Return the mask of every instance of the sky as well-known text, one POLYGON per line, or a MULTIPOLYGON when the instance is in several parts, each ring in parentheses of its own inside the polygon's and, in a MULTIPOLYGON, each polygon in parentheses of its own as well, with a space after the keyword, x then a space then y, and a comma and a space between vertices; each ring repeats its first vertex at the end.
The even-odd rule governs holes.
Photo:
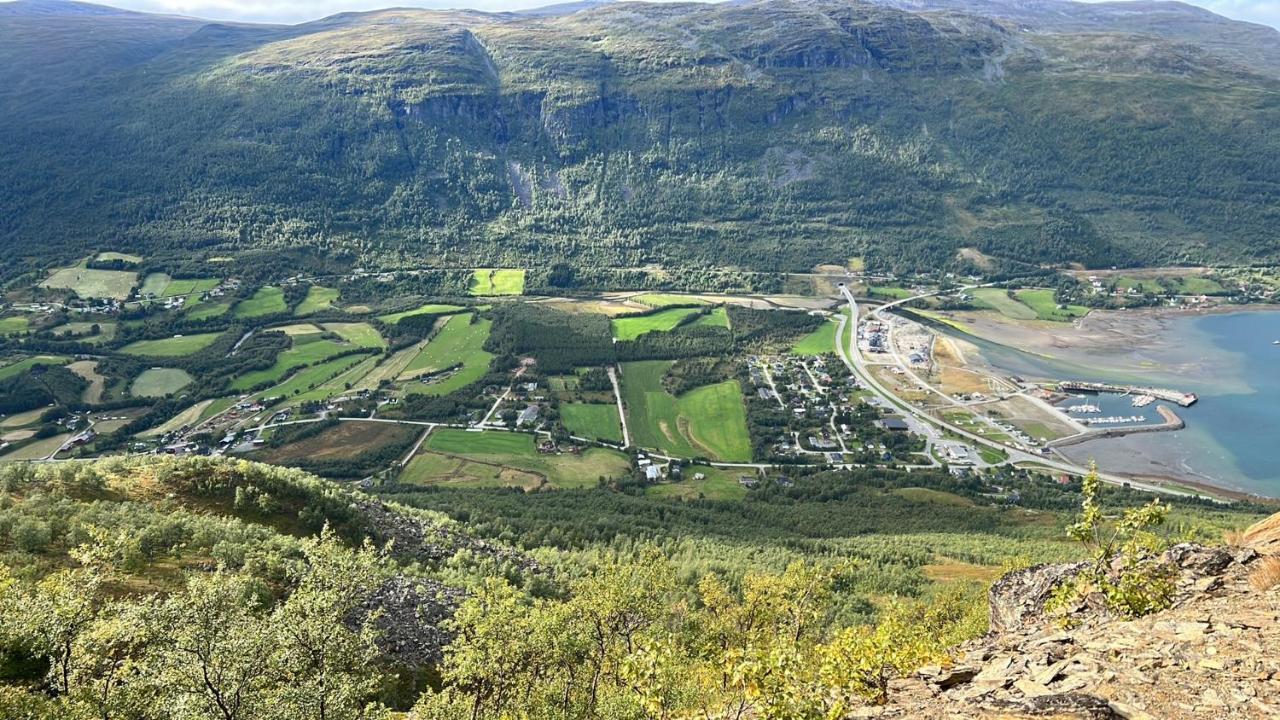
MULTIPOLYGON (((143 11, 173 13, 209 19, 272 22, 302 22, 341 12, 400 6, 439 8, 454 8, 463 7, 489 11, 514 10, 552 4, 564 0, 87 0, 94 2, 143 11)), ((1227 17, 1280 27, 1280 0, 1185 0, 1227 17)))

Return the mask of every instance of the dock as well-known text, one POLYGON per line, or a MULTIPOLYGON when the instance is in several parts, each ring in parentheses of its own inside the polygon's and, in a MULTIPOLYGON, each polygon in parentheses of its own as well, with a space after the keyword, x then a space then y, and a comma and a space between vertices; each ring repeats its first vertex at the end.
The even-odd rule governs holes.
POLYGON ((1058 384, 1060 391, 1069 392, 1115 393, 1142 396, 1149 396, 1153 398, 1177 404, 1183 407, 1189 407, 1198 401, 1198 396, 1194 393, 1187 393, 1175 390, 1129 386, 1115 385, 1101 383, 1077 381, 1065 381, 1058 384))

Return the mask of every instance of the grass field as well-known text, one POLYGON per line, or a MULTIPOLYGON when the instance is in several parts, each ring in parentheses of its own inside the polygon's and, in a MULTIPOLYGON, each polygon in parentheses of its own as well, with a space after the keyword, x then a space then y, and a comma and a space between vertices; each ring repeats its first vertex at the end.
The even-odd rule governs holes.
POLYGON ((738 474, 755 474, 749 468, 741 473, 736 473, 721 469, 696 465, 684 467, 684 478, 677 482, 665 482, 646 487, 646 495, 665 498, 687 500, 702 499, 722 501, 732 501, 744 499, 748 490, 737 481, 738 474), (701 481, 692 479, 697 474, 705 475, 701 481))
POLYGON ((150 273, 145 277, 139 290, 141 296, 148 296, 161 297, 168 286, 172 281, 172 277, 165 273, 154 272, 156 273, 150 273))
POLYGON ((319 363, 350 349, 349 345, 342 344, 315 336, 296 336, 292 347, 278 355, 276 361, 270 368, 251 372, 239 376, 229 385, 232 390, 243 391, 267 382, 273 382, 283 379, 289 372, 299 367, 319 363))
POLYGON ((613 336, 619 340, 626 341, 632 340, 648 332, 657 331, 669 331, 676 327, 685 317, 697 312, 697 308, 674 308, 650 314, 615 318, 611 320, 613 336))
POLYGON ((410 363, 422 350, 427 345, 427 341, 420 342, 397 351, 377 365, 355 382, 354 389, 372 390, 378 388, 384 379, 393 381, 403 373, 410 363))
POLYGON ((805 356, 813 356, 835 352, 835 335, 839 325, 837 321, 829 321, 818 329, 802 338, 794 344, 791 350, 793 354, 805 356))
POLYGON ((98 254, 94 259, 99 262, 108 262, 116 260, 135 265, 143 262, 144 258, 139 255, 110 251, 106 251, 98 254))
POLYGON ((138 434, 139 438, 159 437, 182 428, 192 426, 200 421, 206 411, 216 400, 209 399, 197 403, 185 409, 162 424, 144 431, 138 434))
POLYGON ((41 355, 27 358, 6 365, 0 366, 0 380, 5 380, 17 376, 38 365, 65 365, 70 361, 66 358, 47 355, 41 355))
POLYGON ((361 347, 382 350, 387 347, 387 343, 377 330, 367 323, 328 323, 321 326, 326 330, 335 334, 352 344, 361 347))
POLYGON ((476 269, 474 274, 470 289, 471 295, 482 296, 522 295, 524 289, 525 271, 516 269, 476 269))
POLYGON ((751 460, 751 447, 747 431, 744 405, 738 383, 732 380, 694 389, 677 398, 667 393, 662 384, 662 379, 673 363, 667 361, 642 361, 622 364, 622 389, 628 420, 634 443, 644 447, 658 448, 676 456, 687 457, 703 456, 723 461, 744 462, 751 460))
POLYGON ((46 288, 71 290, 81 298, 107 298, 121 300, 127 299, 137 282, 137 273, 125 271, 97 270, 80 267, 58 269, 39 285, 46 288))
POLYGON ((285 302, 283 290, 277 287, 266 286, 258 289, 254 295, 237 303, 234 309, 234 313, 237 318, 252 318, 286 312, 288 308, 285 302))
POLYGON ((162 397, 177 392, 192 382, 191 376, 183 370, 170 368, 151 368, 144 371, 135 378, 130 388, 130 393, 135 397, 162 397))
POLYGON ((448 428, 435 430, 423 446, 429 453, 417 456, 408 465, 401 477, 401 482, 424 484, 445 483, 460 485, 517 485, 528 487, 529 478, 519 476, 531 474, 545 478, 546 482, 556 488, 578 488, 595 486, 599 477, 620 477, 630 472, 630 461, 625 454, 602 448, 589 448, 581 455, 543 455, 536 452, 533 435, 495 431, 475 432, 448 428), (441 456, 455 456, 454 461, 467 460, 490 464, 484 468, 453 467, 454 472, 447 472, 451 467, 441 456), (514 470, 518 475, 502 474, 502 469, 514 470))
POLYGON ((1032 309, 1039 319, 1054 321, 1068 321, 1088 314, 1089 309, 1085 307, 1076 305, 1066 305, 1060 308, 1055 297, 1054 291, 1050 289, 1029 289, 1016 291, 1016 296, 1019 301, 1032 309))
POLYGON ((339 290, 314 285, 309 288, 306 296, 294 311, 294 316, 307 316, 331 307, 339 296, 339 290))
POLYGON ((445 395, 480 379, 486 374, 493 355, 483 350, 483 345, 489 334, 492 321, 485 319, 470 323, 471 315, 454 315, 407 366, 399 378, 410 380, 417 377, 438 372, 461 362, 462 367, 451 375, 437 382, 426 384, 414 382, 406 387, 409 392, 436 395, 445 395))
POLYGON ((228 312, 231 306, 229 302, 221 302, 219 303, 199 303, 194 306, 188 303, 188 309, 186 314, 189 319, 197 321, 211 318, 220 317, 228 312))
POLYGON ((1012 319, 1029 320, 1037 318, 1037 312, 1032 308, 1009 296, 1007 290, 1000 288, 979 288, 972 291, 978 306, 994 310, 1012 319))
POLYGON ((184 357, 195 353, 209 346, 220 337, 222 333, 205 333, 199 334, 178 336, 155 340, 142 340, 131 343, 122 348, 120 352, 131 355, 153 357, 184 357))
POLYGON ((571 434, 591 439, 600 439, 621 444, 623 439, 616 405, 596 403, 563 403, 560 407, 562 423, 571 434))
POLYGON ((82 342, 98 343, 114 339, 117 329, 117 324, 113 322, 102 322, 98 323, 88 322, 69 322, 51 329, 54 334, 61 337, 76 337, 82 342), (93 331, 96 324, 97 332, 93 331))
POLYGON ((665 307, 673 305, 706 304, 707 301, 695 296, 660 293, 646 293, 631 297, 630 300, 655 308, 665 307))
POLYGON ((49 407, 41 407, 29 411, 17 413, 6 417, 0 418, 0 428, 7 429, 19 428, 36 423, 45 412, 49 410, 49 407))
POLYGON ((165 287, 161 296, 165 298, 183 296, 200 295, 213 289, 219 285, 220 281, 216 278, 195 278, 193 279, 174 279, 165 287))
POLYGON ((377 319, 387 324, 395 324, 407 317, 421 315, 444 315, 456 313, 467 309, 463 306, 447 304, 426 304, 416 308, 400 312, 377 316, 377 319))
POLYGON ((351 459, 386 446, 405 443, 414 438, 421 432, 421 428, 383 423, 355 422, 341 422, 335 426, 324 430, 318 434, 300 441, 276 448, 267 449, 254 453, 253 459, 278 464, 287 464, 303 460, 338 460, 351 459))
POLYGON ((24 316, 10 316, 12 317, 0 318, 0 336, 3 336, 25 331, 30 327, 29 319, 24 316))
POLYGON ((719 307, 693 321, 693 325, 701 326, 722 327, 726 328, 730 327, 730 322, 728 317, 727 310, 723 307, 719 307))
POLYGON ((0 462, 9 461, 22 461, 39 460, 49 457, 59 449, 71 436, 70 434, 62 434, 36 441, 0 456, 0 462))
POLYGON ((342 357, 308 366, 292 375, 287 380, 260 393, 260 397, 282 397, 295 400, 318 400, 344 392, 345 388, 333 388, 328 392, 316 392, 319 388, 338 375, 368 358, 361 355, 347 355, 342 357))
POLYGON ((906 288, 891 286, 868 286, 868 294, 873 297, 888 298, 893 300, 904 299, 912 296, 912 291, 906 288))

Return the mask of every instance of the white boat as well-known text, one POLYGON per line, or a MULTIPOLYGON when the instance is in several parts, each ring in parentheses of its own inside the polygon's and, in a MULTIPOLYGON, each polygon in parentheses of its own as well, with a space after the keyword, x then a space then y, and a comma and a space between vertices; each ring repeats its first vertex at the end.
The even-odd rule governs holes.
POLYGON ((1271 344, 1280 346, 1280 340, 1276 340, 1271 344))

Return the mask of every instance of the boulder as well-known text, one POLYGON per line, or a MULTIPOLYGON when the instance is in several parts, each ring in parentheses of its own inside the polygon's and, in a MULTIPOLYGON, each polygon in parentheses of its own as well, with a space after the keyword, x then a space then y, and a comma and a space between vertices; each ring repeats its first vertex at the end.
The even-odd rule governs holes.
POLYGON ((466 596, 465 592, 430 579, 401 576, 395 576, 385 581, 348 619, 351 626, 359 625, 372 618, 375 627, 379 632, 378 647, 389 660, 400 665, 417 668, 439 663, 443 658, 444 649, 454 637, 446 625, 466 596))
POLYGON ((1087 563, 1080 563, 1039 565, 1008 574, 993 585, 989 593, 990 631, 995 634, 1019 631, 1037 627, 1045 622, 1044 606, 1055 590, 1064 582, 1073 578, 1087 567, 1087 563))

